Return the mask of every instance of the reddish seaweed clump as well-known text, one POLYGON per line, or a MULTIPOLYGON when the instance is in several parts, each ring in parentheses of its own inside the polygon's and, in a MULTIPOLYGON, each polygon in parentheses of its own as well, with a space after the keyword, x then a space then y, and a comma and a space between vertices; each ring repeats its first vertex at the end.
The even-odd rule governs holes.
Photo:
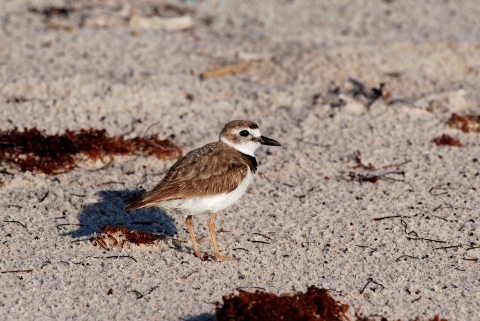
POLYGON ((445 134, 442 135, 442 136, 434 138, 433 141, 436 145, 440 146, 441 145, 448 146, 452 146, 461 147, 464 145, 458 139, 445 134))
POLYGON ((22 132, 16 130, 0 131, 0 161, 18 166, 21 171, 31 171, 42 172, 49 175, 54 175, 72 170, 75 166, 80 155, 84 155, 94 161, 103 160, 116 154, 121 155, 133 154, 152 155, 164 160, 176 159, 182 156, 182 150, 169 140, 160 140, 157 135, 127 139, 121 136, 109 136, 104 129, 82 129, 78 131, 66 130, 64 134, 47 135, 44 131, 34 128, 26 129, 22 132))
POLYGON ((103 248, 108 248, 108 244, 107 241, 111 241, 114 246, 119 246, 123 247, 125 243, 132 243, 137 245, 144 244, 153 244, 161 236, 154 235, 148 232, 143 231, 131 230, 125 227, 118 226, 114 227, 110 224, 106 225, 98 228, 103 232, 100 236, 92 237, 92 242, 100 244, 103 248))
POLYGON ((461 130, 465 132, 479 132, 480 134, 480 115, 474 116, 476 115, 471 115, 461 116, 455 113, 454 112, 449 120, 448 119, 447 125, 452 128, 456 128, 461 130))
POLYGON ((301 320, 305 321, 316 320, 334 321, 349 320, 345 315, 348 309, 348 305, 341 304, 333 299, 325 289, 320 289, 314 286, 310 286, 307 292, 303 295, 281 296, 277 296, 271 293, 264 293, 257 291, 253 293, 243 291, 239 291, 238 296, 232 295, 222 297, 224 303, 222 307, 218 301, 216 304, 216 319, 219 321, 238 321, 249 320, 253 321, 258 320, 266 321, 271 320, 301 320))

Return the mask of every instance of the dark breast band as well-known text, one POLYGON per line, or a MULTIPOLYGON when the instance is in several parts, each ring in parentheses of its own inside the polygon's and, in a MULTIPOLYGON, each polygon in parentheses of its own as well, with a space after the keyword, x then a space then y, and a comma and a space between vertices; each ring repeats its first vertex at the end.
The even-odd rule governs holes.
POLYGON ((255 173, 257 169, 258 165, 255 157, 245 154, 241 153, 242 157, 246 160, 249 167, 253 174, 254 173, 255 173))

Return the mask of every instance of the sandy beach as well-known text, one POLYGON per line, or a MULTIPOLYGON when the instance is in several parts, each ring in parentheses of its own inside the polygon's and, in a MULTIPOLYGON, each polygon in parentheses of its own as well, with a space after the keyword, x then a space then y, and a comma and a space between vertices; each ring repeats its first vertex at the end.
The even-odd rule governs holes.
MULTIPOLYGON (((227 262, 203 261, 193 255, 184 215, 155 207, 126 212, 121 201, 156 185, 176 159, 162 160, 152 156, 123 154, 97 163, 81 157, 73 170, 56 175, 21 170, 10 163, 0 161, 0 320, 214 320, 215 304, 239 289, 279 294, 304 293, 310 285, 328 289, 335 299, 349 306, 349 317, 362 316, 378 320, 430 320, 437 316, 450 320, 480 320, 480 132, 466 132, 448 123, 452 116, 480 115, 480 2, 475 0, 455 1, 303 1, 230 1, 16 0, 0 2, 0 131, 37 128, 49 135, 92 128, 126 139, 156 134, 161 139, 168 139, 186 152, 218 139, 221 128, 233 118, 256 121, 264 135, 279 141, 282 147, 262 147, 255 152, 259 170, 245 195, 233 206, 217 214, 217 235, 221 253, 239 259, 227 262), (92 241, 107 224, 164 235, 153 244, 116 246, 110 241, 107 248, 92 241)), ((213 254, 206 213, 194 217, 194 226, 201 249, 213 254)))

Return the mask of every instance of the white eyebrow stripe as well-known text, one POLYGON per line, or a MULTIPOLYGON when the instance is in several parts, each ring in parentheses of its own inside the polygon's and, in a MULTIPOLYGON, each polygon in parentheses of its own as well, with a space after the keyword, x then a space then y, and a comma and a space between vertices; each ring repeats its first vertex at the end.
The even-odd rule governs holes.
POLYGON ((257 128, 258 129, 254 129, 250 130, 253 136, 256 137, 260 137, 261 135, 261 133, 259 129, 257 128))
POLYGON ((252 136, 257 138, 261 137, 261 133, 259 129, 258 128, 254 129, 246 128, 241 128, 239 129, 234 131, 234 134, 238 134, 239 135, 241 131, 246 130, 251 134, 252 134, 252 136))

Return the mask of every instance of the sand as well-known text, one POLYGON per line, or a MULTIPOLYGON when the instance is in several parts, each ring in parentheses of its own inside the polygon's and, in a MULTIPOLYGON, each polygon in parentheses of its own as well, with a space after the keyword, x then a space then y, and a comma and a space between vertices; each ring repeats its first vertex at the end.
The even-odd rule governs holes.
MULTIPOLYGON (((104 164, 81 161, 76 170, 55 176, 20 171, 2 164, 12 175, 0 173, 0 320, 79 319, 212 320, 216 301, 240 288, 251 291, 260 288, 276 294, 303 292, 311 285, 329 289, 336 299, 350 306, 350 315, 383 316, 390 320, 429 319, 437 315, 450 320, 478 320, 480 316, 480 219, 480 135, 449 128, 446 123, 453 113, 480 114, 480 1, 460 1, 209 1, 169 2, 186 10, 158 9, 168 17, 190 15, 194 24, 187 30, 143 29, 127 22, 133 13, 148 20, 154 2, 90 1, 2 1, 0 5, 0 130, 38 127, 50 134, 92 127, 129 138, 147 133, 170 139, 186 152, 216 139, 223 125, 233 119, 249 119, 258 123, 264 135, 282 142, 282 147, 262 147, 256 154, 259 167, 255 180, 241 200, 217 215, 217 236, 222 254, 239 258, 230 262, 202 261, 193 255, 183 215, 154 208, 126 213, 121 201, 141 189, 153 188, 172 163, 145 156, 119 156, 106 168, 94 171, 104 164), (174 236, 150 245, 103 248, 88 241, 105 223, 174 236), (353 95, 351 77, 363 83, 368 90, 384 83, 388 93, 366 108, 367 98, 353 95), (248 68, 232 74, 200 80, 199 74, 224 66, 249 62, 248 68), (445 133, 459 139, 464 147, 438 146, 431 140, 445 133), (42 9, 69 5, 72 12, 41 14, 42 9), (358 165, 357 150, 366 168, 371 162, 373 171, 358 165), (374 183, 360 180, 373 175, 380 179, 374 183)), ((201 249, 213 253, 207 228, 208 214, 195 216, 194 224, 201 249)))

